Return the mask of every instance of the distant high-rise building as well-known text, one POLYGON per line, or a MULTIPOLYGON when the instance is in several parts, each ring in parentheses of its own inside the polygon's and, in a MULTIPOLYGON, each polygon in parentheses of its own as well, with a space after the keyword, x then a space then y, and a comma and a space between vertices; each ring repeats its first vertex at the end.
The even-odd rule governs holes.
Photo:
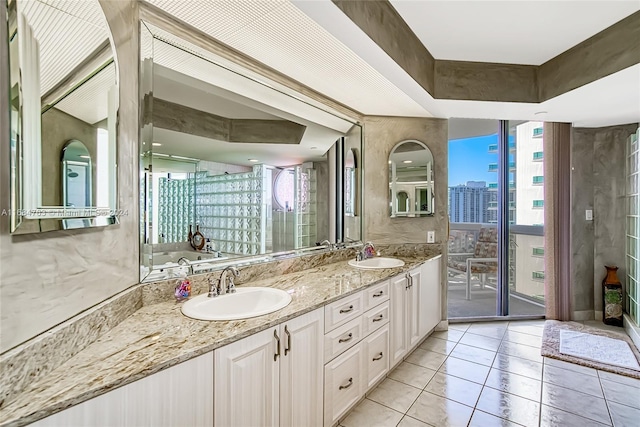
POLYGON ((491 195, 485 181, 468 181, 466 184, 449 187, 449 214, 451 222, 480 223, 485 223, 489 222, 490 213, 489 210, 489 204, 491 200, 491 195))

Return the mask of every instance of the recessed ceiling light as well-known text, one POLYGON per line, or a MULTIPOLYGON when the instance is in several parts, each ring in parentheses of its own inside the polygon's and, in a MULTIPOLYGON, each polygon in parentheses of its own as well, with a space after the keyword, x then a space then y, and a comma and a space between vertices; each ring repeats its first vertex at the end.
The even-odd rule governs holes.
POLYGON ((403 162, 404 164, 408 164, 412 163, 412 160, 404 160, 403 162))
POLYGON ((151 144, 154 146, 160 146, 163 144, 155 142, 151 144))
POLYGON ((259 160, 257 159, 248 159, 249 161, 255 163, 259 162, 259 160))
POLYGON ((540 112, 535 112, 534 115, 539 115, 548 114, 548 112, 546 111, 538 111, 540 112))

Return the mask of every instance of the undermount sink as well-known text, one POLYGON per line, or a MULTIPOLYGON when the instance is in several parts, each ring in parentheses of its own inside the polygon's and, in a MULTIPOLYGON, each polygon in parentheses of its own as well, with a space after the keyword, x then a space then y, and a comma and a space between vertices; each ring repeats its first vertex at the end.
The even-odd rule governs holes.
POLYGON ((184 315, 199 320, 236 320, 259 316, 274 312, 287 306, 291 301, 291 295, 284 291, 279 289, 264 287, 241 287, 236 289, 235 293, 226 294, 210 298, 206 293, 193 298, 183 304, 181 310, 184 315))
POLYGON ((367 259, 360 261, 350 260, 348 263, 349 265, 357 268, 368 269, 380 269, 400 267, 404 265, 403 261, 395 258, 379 257, 375 257, 367 259))

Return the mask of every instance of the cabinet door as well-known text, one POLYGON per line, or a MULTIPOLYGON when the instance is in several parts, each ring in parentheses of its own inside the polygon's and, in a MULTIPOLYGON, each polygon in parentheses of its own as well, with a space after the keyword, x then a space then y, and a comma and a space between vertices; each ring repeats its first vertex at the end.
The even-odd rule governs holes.
POLYGON ((370 335, 363 341, 366 371, 366 376, 367 380, 365 384, 367 391, 386 375, 389 370, 389 326, 387 325, 370 335))
POLYGON ((336 358, 325 366, 324 406, 324 426, 330 426, 335 425, 339 420, 354 404, 360 400, 364 392, 364 383, 365 379, 363 374, 365 361, 363 359, 363 347, 360 343, 336 358))
POLYGON ((407 274, 410 278, 407 299, 407 330, 409 349, 413 348, 419 343, 421 338, 419 328, 419 321, 421 313, 420 296, 421 298, 421 270, 420 267, 412 270, 407 274))
POLYGON ((408 351, 407 332, 407 317, 406 313, 407 301, 407 280, 404 274, 390 279, 390 368, 394 366, 401 361, 408 351))
POLYGON ((57 426, 107 427, 116 426, 128 427, 149 426, 203 426, 211 427, 213 423, 213 352, 202 355, 79 404, 31 424, 38 427, 57 426))
POLYGON ((280 356, 274 357, 277 353, 279 348, 282 355, 282 339, 277 328, 271 328, 218 349, 214 350, 215 366, 215 383, 214 392, 216 397, 214 414, 216 426, 234 427, 259 426, 270 426, 277 427, 279 423, 279 376, 280 356), (281 341, 280 346, 277 341, 278 337, 281 341))
POLYGON ((323 376, 324 308, 312 312, 288 321, 281 327, 283 346, 283 351, 280 363, 280 425, 286 427, 309 426, 322 426, 323 412, 323 376))
POLYGON ((438 256, 425 262, 422 266, 422 270, 420 290, 420 336, 423 337, 438 325, 441 320, 441 297, 440 268, 441 256, 438 256))

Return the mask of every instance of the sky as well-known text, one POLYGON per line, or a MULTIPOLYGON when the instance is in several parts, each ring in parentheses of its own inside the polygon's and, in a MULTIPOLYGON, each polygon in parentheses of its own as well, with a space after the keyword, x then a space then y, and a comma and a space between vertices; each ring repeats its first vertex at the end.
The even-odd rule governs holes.
POLYGON ((497 163, 498 159, 497 153, 488 153, 489 144, 498 144, 498 138, 497 133, 492 135, 468 138, 449 141, 449 160, 448 164, 449 176, 449 187, 464 184, 468 181, 486 181, 487 185, 493 182, 497 182, 497 172, 488 172, 488 165, 491 163, 497 163))

